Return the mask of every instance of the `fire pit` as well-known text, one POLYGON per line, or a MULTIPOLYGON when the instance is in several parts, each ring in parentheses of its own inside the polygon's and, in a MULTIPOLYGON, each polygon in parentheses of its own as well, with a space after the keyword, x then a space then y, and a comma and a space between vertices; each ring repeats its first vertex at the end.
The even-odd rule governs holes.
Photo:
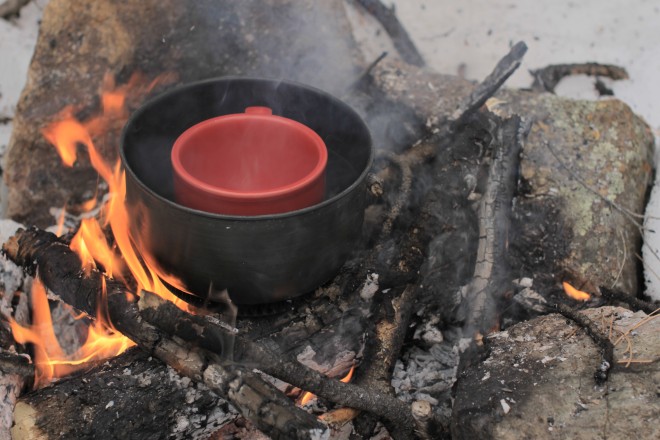
MULTIPOLYGON (((320 36, 337 14, 316 13, 325 6, 303 2, 245 2, 263 17, 287 18, 273 27, 243 16, 234 2, 167 3, 167 11, 181 10, 182 23, 160 14, 150 3, 100 1, 106 8, 56 0, 65 7, 45 21, 11 151, 31 160, 26 166, 14 159, 5 170, 15 196, 19 177, 31 185, 20 206, 44 199, 51 233, 35 228, 5 233, 4 254, 39 280, 5 283, 4 310, 11 312, 11 333, 3 331, 6 386, 10 412, 13 391, 48 383, 53 366, 78 367, 95 341, 94 331, 138 347, 116 357, 117 350, 93 357, 116 356, 102 367, 20 396, 15 412, 2 417, 29 438, 110 438, 259 438, 258 430, 276 439, 349 438, 502 438, 502 430, 529 437, 586 432, 591 425, 599 436, 605 419, 609 437, 638 431, 649 424, 653 385, 642 381, 658 372, 657 344, 639 337, 658 323, 656 305, 643 304, 646 315, 595 309, 586 316, 576 311, 603 305, 611 285, 626 303, 638 287, 634 260, 640 232, 622 213, 639 213, 651 170, 646 158, 647 128, 622 104, 612 101, 574 102, 544 93, 497 89, 520 63, 526 45, 516 44, 479 85, 381 57, 340 79, 324 48, 346 35, 320 36), (297 75, 350 100, 368 124, 379 149, 370 178, 362 180, 371 155, 355 134, 346 136, 357 148, 331 151, 331 162, 363 166, 340 187, 329 188, 325 200, 300 211, 260 217, 222 216, 183 208, 176 203, 168 153, 174 140, 196 122, 257 106, 310 125, 317 116, 322 127, 353 118, 323 93, 293 85, 259 80, 232 99, 233 78, 187 86, 152 102, 132 120, 122 151, 126 174, 117 163, 118 131, 147 95, 173 83, 227 75, 271 75, 294 78, 271 68, 270 60, 282 61, 291 72, 305 66, 318 77, 329 71, 338 87, 297 75), (306 232, 306 257, 325 256, 324 230, 314 230, 327 216, 352 214, 350 201, 362 197, 365 180, 371 192, 364 210, 363 235, 351 245, 351 259, 332 280, 302 298, 256 307, 281 312, 255 318, 216 307, 199 308, 173 297, 161 281, 190 292, 188 299, 213 300, 235 290, 210 278, 195 291, 167 258, 185 252, 199 264, 217 264, 217 234, 226 260, 250 248, 250 287, 276 259, 290 259, 291 233, 306 232), (266 231, 285 221, 294 225, 282 230, 282 249, 267 249, 266 231), (51 195, 63 175, 76 187, 77 198, 64 193, 67 203, 51 195), (183 247, 183 230, 197 247, 216 239, 205 259, 183 247), (84 328, 94 319, 84 345, 57 343, 84 328), (108 18, 139 31, 125 42, 115 26, 98 26, 108 18), (101 41, 119 41, 127 56, 105 57, 101 41), (294 48, 298 41, 322 60, 310 67, 294 48), (570 282, 581 302, 567 297, 560 282, 570 282), (90 316, 75 322, 67 305, 90 316), (94 167, 87 185, 78 176, 90 165, 94 167), (550 316, 517 322, 558 310, 569 319, 550 316), (289 30, 311 27, 311 36, 289 34, 289 30), (198 18, 209 11, 220 12, 207 22, 198 18), (201 41, 214 43, 207 53, 200 53, 201 41), (55 146, 64 168, 44 159, 56 157, 55 146), (47 170, 36 174, 31 161, 37 161, 47 170), (276 43, 279 33, 287 35, 281 51, 276 43), (33 366, 13 350, 31 355, 33 366), (305 11, 292 27, 296 11, 305 11)), ((342 126, 327 126, 321 137, 327 145, 342 126)), ((299 260, 290 277, 305 273, 311 263, 299 260)), ((16 196, 11 214, 31 224, 37 220, 17 216, 16 196)), ((565 66, 550 66, 549 73, 565 71, 565 66)))
POLYGON ((364 212, 365 188, 364 181, 372 162, 373 155, 369 131, 358 115, 347 105, 324 92, 293 83, 260 79, 226 78, 200 82, 175 89, 146 103, 129 121, 122 138, 121 157, 127 172, 127 206, 131 220, 131 234, 135 244, 160 271, 171 276, 164 280, 179 290, 213 301, 208 293, 226 290, 236 304, 257 304, 281 301, 309 292, 331 278, 346 259, 361 230, 364 212), (191 209, 175 202, 170 154, 175 140, 193 125, 217 116, 243 112, 248 106, 267 106, 276 114, 300 122, 318 133, 327 146, 326 191, 322 202, 310 207, 280 214, 251 216, 221 215, 191 209))

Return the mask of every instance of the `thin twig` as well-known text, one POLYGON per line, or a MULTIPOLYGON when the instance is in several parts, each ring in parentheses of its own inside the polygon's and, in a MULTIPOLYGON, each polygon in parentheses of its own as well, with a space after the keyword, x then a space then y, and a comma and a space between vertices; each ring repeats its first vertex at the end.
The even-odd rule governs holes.
POLYGON ((617 363, 621 364, 626 363, 626 367, 633 363, 641 363, 645 364, 657 362, 659 360, 657 359, 621 359, 623 360, 618 360, 617 363))
POLYGON ((622 244, 623 252, 623 257, 621 263, 620 268, 617 274, 617 275, 611 285, 611 288, 614 288, 616 284, 620 278, 621 275, 625 266, 625 263, 627 259, 627 254, 626 239, 625 239, 623 230, 619 230, 620 235, 622 244))
POLYGON ((584 315, 579 313, 560 303, 556 303, 552 307, 562 315, 567 318, 572 320, 585 329, 591 338, 602 351, 602 360, 594 374, 594 378, 597 384, 601 384, 607 381, 610 369, 614 363, 614 346, 607 336, 603 333, 593 321, 584 315))
POLYGON ((627 335, 641 326, 659 317, 660 308, 654 311, 634 325, 627 329, 614 343, 615 346, 627 335))
MULTIPOLYGON (((622 335, 626 341, 626 349, 624 352, 624 356, 627 352, 629 356, 629 358, 632 358, 633 354, 633 352, 632 341, 627 333, 622 334, 622 335)), ((628 364, 625 366, 627 367, 630 365, 628 364)))
POLYGON ((515 71, 520 65, 523 57, 528 49, 526 45, 522 40, 511 48, 508 54, 501 59, 490 74, 480 83, 475 88, 471 94, 462 102, 452 116, 452 129, 463 123, 467 115, 471 114, 481 107, 504 83, 515 71))
POLYGON ((367 67, 357 78, 357 79, 350 84, 347 88, 344 94, 344 97, 355 90, 360 88, 363 83, 369 76, 371 72, 381 61, 387 57, 388 53, 387 51, 384 51, 372 62, 367 67))

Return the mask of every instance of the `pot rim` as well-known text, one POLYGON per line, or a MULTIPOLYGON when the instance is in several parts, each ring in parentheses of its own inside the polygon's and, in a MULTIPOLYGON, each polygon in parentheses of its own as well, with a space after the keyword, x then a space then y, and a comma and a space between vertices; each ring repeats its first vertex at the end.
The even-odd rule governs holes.
POLYGON ((152 98, 143 103, 128 119, 122 130, 120 141, 119 153, 122 167, 125 173, 130 174, 135 182, 150 195, 171 206, 172 208, 213 219, 229 221, 257 221, 283 219, 320 210, 347 196, 363 183, 373 164, 374 158, 374 149, 370 131, 358 113, 349 105, 332 95, 320 89, 294 81, 258 77, 238 76, 222 76, 179 85, 152 98), (305 89, 324 96, 344 107, 346 111, 352 113, 363 127, 368 138, 369 157, 363 170, 353 183, 336 195, 317 204, 297 210, 283 213, 247 216, 220 214, 193 209, 177 203, 160 195, 150 188, 140 179, 129 165, 126 158, 125 149, 127 132, 130 125, 149 108, 153 107, 163 100, 188 89, 221 81, 242 80, 269 83, 282 83, 305 89))

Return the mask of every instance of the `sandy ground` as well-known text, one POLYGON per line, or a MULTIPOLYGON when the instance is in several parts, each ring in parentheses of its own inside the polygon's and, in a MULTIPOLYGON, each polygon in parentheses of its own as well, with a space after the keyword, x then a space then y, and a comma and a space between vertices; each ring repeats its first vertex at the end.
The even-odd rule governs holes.
MULTIPOLYGON (((626 102, 653 127, 656 137, 660 134, 660 1, 656 0, 516 0, 384 0, 389 4, 393 3, 400 18, 430 66, 443 73, 457 73, 460 69, 471 79, 482 79, 512 43, 523 39, 530 48, 522 67, 508 82, 508 86, 525 87, 531 85, 531 77, 526 70, 542 67, 549 64, 591 61, 621 65, 628 70, 630 80, 606 83, 614 90, 616 97, 626 102)), ((8 21, 0 19, 0 156, 4 152, 11 133, 11 119, 22 88, 38 31, 38 22, 47 0, 34 0, 21 11, 19 18, 8 21)), ((562 82, 556 92, 561 95, 586 99, 598 99, 591 78, 575 77, 562 82)), ((648 233, 644 251, 649 265, 660 275, 660 259, 648 251, 651 247, 660 254, 660 219, 647 219, 649 229, 658 230, 659 234, 648 233)), ((650 216, 660 218, 660 194, 654 194, 649 205, 650 216)), ((656 295, 660 298, 660 279, 650 272, 648 278, 656 295)))

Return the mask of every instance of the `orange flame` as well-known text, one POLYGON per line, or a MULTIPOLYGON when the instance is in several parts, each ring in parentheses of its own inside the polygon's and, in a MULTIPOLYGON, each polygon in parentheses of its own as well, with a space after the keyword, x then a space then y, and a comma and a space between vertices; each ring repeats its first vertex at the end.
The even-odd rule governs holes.
MULTIPOLYGON (((299 402, 300 406, 303 406, 313 399, 317 398, 315 397, 317 396, 310 392, 305 392, 299 402)), ((341 382, 346 383, 350 382, 352 378, 355 369, 355 365, 353 365, 349 371, 344 377, 340 379, 341 382)))
POLYGON ((45 288, 39 280, 35 279, 33 283, 31 294, 31 302, 33 317, 33 324, 28 327, 23 327, 11 318, 9 319, 11 328, 16 341, 22 344, 30 343, 34 345, 35 383, 35 387, 45 386, 55 378, 61 377, 83 368, 85 363, 117 355, 135 344, 122 335, 108 330, 109 322, 97 318, 89 328, 85 344, 73 354, 67 355, 61 347, 55 334, 45 288))
POLYGON ((564 281, 562 284, 565 292, 568 296, 576 300, 581 301, 588 301, 592 296, 588 293, 577 289, 568 283, 564 281))
MULTIPOLYGON (((78 232, 72 241, 71 248, 78 253, 87 272, 98 267, 96 263, 102 265, 107 276, 123 279, 121 271, 125 266, 138 283, 137 292, 143 289, 153 292, 187 310, 187 305, 172 293, 160 280, 163 279, 182 290, 186 290, 181 282, 157 269, 156 264, 149 264, 149 259, 145 252, 135 248, 129 234, 128 214, 124 205, 126 190, 125 175, 118 162, 113 166, 108 165, 95 146, 93 138, 105 134, 114 121, 119 120, 123 121, 127 116, 125 105, 128 93, 146 94, 158 84, 173 80, 172 75, 163 75, 148 83, 142 75, 136 74, 126 84, 116 87, 112 76, 108 75, 104 78, 101 98, 103 113, 85 122, 75 120, 73 107, 67 107, 56 117, 57 121, 47 126, 43 131, 44 136, 55 146, 61 157, 64 164, 70 166, 75 163, 77 146, 82 144, 87 150, 92 166, 107 183, 109 188, 109 201, 103 209, 101 223, 105 226, 110 226, 121 258, 117 256, 106 240, 101 225, 95 218, 83 220, 78 232)), ((94 199, 84 208, 94 209, 95 205, 94 199)))
MULTIPOLYGON (((161 279, 177 287, 184 287, 180 281, 170 275, 162 273, 151 263, 144 252, 135 248, 130 238, 128 215, 124 205, 126 190, 125 176, 118 161, 112 166, 105 161, 95 145, 94 139, 106 134, 114 124, 123 123, 127 117, 126 100, 129 93, 142 97, 161 82, 171 82, 174 78, 170 75, 163 75, 150 82, 140 75, 133 75, 127 84, 116 87, 112 76, 108 75, 104 78, 101 94, 102 113, 84 122, 77 120, 72 106, 64 108, 56 117, 55 121, 42 130, 43 135, 56 149, 65 165, 71 167, 78 160, 78 147, 84 147, 88 154, 91 165, 108 184, 109 192, 108 202, 101 210, 101 219, 84 218, 69 247, 80 256, 85 273, 89 274, 92 270, 102 269, 106 276, 125 281, 128 271, 137 282, 137 291, 126 293, 129 297, 143 289, 153 292, 187 310, 187 305, 166 288, 161 279), (110 244, 103 230, 108 225, 113 233, 115 246, 110 244)), ((39 385, 44 385, 54 378, 70 373, 89 360, 115 356, 134 344, 121 334, 113 332, 105 307, 106 290, 104 284, 95 321, 89 329, 87 341, 73 356, 66 356, 57 342, 43 285, 35 281, 33 292, 34 317, 32 326, 26 329, 15 322, 11 323, 15 339, 20 343, 32 343, 35 347, 35 363, 39 385)), ((96 197, 80 205, 84 212, 89 212, 96 207, 96 197)), ((65 221, 63 209, 61 221, 65 221)))

